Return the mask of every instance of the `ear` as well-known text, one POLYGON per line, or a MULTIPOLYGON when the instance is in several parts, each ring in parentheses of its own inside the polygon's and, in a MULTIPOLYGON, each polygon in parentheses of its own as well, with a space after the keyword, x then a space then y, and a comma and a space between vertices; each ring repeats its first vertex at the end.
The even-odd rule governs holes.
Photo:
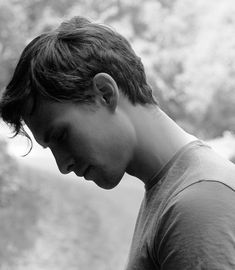
POLYGON ((109 108, 110 110, 115 111, 115 109, 116 109, 119 97, 119 90, 117 85, 115 81, 109 74, 105 73, 99 73, 95 75, 93 79, 93 85, 101 103, 109 108))

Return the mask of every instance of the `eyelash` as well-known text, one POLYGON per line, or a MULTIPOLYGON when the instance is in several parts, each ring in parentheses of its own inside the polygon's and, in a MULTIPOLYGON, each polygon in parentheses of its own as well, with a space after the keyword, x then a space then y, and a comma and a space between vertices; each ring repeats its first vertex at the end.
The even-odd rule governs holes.
POLYGON ((64 141, 65 138, 67 133, 65 132, 67 131, 60 131, 62 132, 58 132, 58 134, 55 134, 54 139, 56 142, 60 142, 64 141))

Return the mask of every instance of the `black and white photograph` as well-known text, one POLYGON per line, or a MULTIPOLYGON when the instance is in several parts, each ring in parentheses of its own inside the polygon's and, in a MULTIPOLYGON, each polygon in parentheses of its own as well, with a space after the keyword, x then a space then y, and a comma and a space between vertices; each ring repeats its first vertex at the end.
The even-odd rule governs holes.
POLYGON ((235 270, 235 1, 231 0, 30 0, 0 0, 0 270, 235 270))

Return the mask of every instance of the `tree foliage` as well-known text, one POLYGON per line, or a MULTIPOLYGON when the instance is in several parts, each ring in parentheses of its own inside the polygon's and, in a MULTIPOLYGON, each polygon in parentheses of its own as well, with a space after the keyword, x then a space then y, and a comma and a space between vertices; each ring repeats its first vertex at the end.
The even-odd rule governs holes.
POLYGON ((5 141, 1 140, 0 141, 0 207, 3 207, 7 205, 10 201, 12 196, 18 191, 19 185, 17 177, 17 165, 15 161, 8 153, 6 147, 7 146, 5 141))
POLYGON ((221 136, 225 130, 234 131, 235 123, 232 109, 235 103, 234 91, 235 55, 235 38, 233 38, 233 31, 235 24, 234 16, 235 6, 233 0, 218 1, 190 0, 163 1, 159 0, 134 1, 128 0, 32 0, 12 0, 6 1, 0 0, 0 88, 4 87, 12 74, 15 64, 21 51, 28 41, 41 32, 46 31, 58 25, 62 20, 77 15, 82 15, 109 25, 117 30, 130 40, 134 48, 141 57, 145 65, 149 80, 164 110, 174 119, 189 131, 206 138, 221 136))

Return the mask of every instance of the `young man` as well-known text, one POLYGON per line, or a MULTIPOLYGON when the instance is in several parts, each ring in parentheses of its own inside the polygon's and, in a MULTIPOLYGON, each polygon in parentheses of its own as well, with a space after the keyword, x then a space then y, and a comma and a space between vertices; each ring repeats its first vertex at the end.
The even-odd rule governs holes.
POLYGON ((88 180, 92 180, 99 186, 105 189, 111 189, 118 185, 125 172, 137 177, 145 183, 145 193, 138 217, 126 269, 131 270, 149 270, 224 269, 231 270, 235 268, 235 166, 217 155, 205 144, 183 130, 160 109, 146 80, 144 69, 140 59, 135 54, 127 40, 113 30, 80 17, 75 17, 69 21, 62 23, 58 29, 38 36, 26 47, 22 54, 11 81, 3 94, 0 105, 2 119, 13 127, 16 133, 26 134, 23 127, 25 123, 29 127, 38 143, 50 148, 62 173, 74 172, 88 180))

